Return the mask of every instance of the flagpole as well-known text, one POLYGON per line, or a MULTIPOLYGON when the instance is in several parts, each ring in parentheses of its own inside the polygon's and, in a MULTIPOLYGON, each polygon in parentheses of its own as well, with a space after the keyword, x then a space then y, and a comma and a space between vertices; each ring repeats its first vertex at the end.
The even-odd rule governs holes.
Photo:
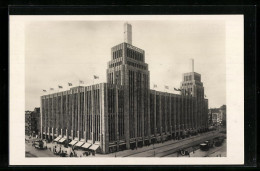
POLYGON ((47 90, 42 89, 42 93, 43 92, 42 96, 47 94, 47 90))
POLYGON ((165 93, 167 93, 167 89, 166 91, 167 87, 166 89, 167 86, 164 86, 165 93))

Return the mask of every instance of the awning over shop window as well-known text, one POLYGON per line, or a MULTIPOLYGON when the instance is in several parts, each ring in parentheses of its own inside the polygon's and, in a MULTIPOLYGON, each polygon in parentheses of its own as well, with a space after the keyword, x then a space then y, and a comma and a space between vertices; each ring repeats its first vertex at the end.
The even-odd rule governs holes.
POLYGON ((80 141, 76 143, 75 146, 79 147, 83 145, 84 143, 84 141, 80 141))
POLYGON ((62 143, 67 139, 63 137, 64 138, 61 138, 58 142, 62 143))
POLYGON ((58 142, 62 137, 58 137, 54 139, 54 142, 58 142))
POLYGON ((69 144, 69 145, 73 145, 72 146, 76 144, 78 141, 76 140, 72 140, 69 144))
POLYGON ((99 144, 93 144, 89 149, 96 151, 100 146, 99 144))
POLYGON ((92 144, 87 142, 80 147, 87 149, 91 146, 91 145, 92 144))

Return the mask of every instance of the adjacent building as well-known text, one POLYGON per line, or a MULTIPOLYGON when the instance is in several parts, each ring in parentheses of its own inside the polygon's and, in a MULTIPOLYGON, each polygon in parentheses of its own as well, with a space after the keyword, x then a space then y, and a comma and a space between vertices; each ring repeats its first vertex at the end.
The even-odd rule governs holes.
POLYGON ((58 137, 69 142, 72 141, 75 145, 79 144, 93 150, 98 150, 102 153, 107 153, 120 150, 138 147, 160 141, 159 142, 174 138, 178 138, 190 132, 200 132, 207 131, 208 127, 208 100, 204 98, 204 89, 200 74, 195 72, 192 59, 192 71, 184 74, 180 89, 180 94, 176 94, 158 91, 150 89, 150 74, 144 50, 132 45, 132 26, 126 22, 124 25, 124 42, 111 48, 111 59, 108 63, 107 70, 107 82, 88 86, 78 86, 65 91, 41 96, 41 132, 42 138, 53 140, 58 137))
POLYGON ((39 134, 40 134, 41 127, 40 112, 40 108, 35 108, 34 111, 25 111, 25 135, 30 136, 35 136, 39 134))
POLYGON ((209 124, 212 125, 224 125, 225 127, 226 123, 226 105, 222 105, 220 108, 213 108, 209 109, 209 124))
POLYGON ((222 105, 220 108, 220 112, 222 117, 222 125, 226 126, 226 105, 222 105))

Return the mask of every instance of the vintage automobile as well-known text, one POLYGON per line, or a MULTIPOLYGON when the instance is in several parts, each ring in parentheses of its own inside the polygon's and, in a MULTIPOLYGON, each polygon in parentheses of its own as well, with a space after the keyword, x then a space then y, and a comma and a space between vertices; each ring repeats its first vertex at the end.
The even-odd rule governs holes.
POLYGON ((203 151, 205 151, 209 150, 208 145, 205 143, 201 143, 200 145, 200 149, 203 151))
POLYGON ((37 140, 33 141, 33 144, 32 144, 35 148, 40 149, 47 149, 47 147, 43 141, 41 140, 37 140))
POLYGON ((208 140, 203 143, 207 144, 208 148, 212 148, 214 144, 214 141, 212 140, 208 140))
POLYGON ((184 156, 186 155, 190 155, 190 153, 194 152, 194 151, 193 147, 189 147, 185 149, 182 149, 180 150, 180 154, 184 156))
POLYGON ((216 143, 214 143, 216 147, 217 147, 221 146, 224 140, 224 137, 218 137, 214 139, 214 142, 216 143))
POLYGON ((216 129, 216 127, 215 126, 211 126, 207 129, 210 131, 215 131, 216 129))

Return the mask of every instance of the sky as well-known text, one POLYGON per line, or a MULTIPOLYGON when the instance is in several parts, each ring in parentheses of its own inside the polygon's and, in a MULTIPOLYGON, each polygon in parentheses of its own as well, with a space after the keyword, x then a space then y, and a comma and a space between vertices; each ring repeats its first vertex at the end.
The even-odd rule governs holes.
MULTIPOLYGON (((63 90, 69 89, 68 82, 72 83, 75 86, 79 85, 79 80, 84 81, 84 85, 106 82, 106 74, 107 64, 111 57, 111 48, 114 46, 123 42, 123 24, 127 21, 119 20, 117 21, 31 21, 26 23, 25 28, 25 110, 32 110, 36 107, 40 107, 40 96, 44 94, 43 89, 47 90, 47 93, 54 92, 58 92, 58 85, 63 86, 63 90), (99 75, 99 80, 93 80, 93 75, 99 75), (54 91, 49 90, 54 87, 54 91)), ((179 88, 182 80, 182 73, 191 72, 190 65, 190 58, 194 58, 195 72, 201 73, 201 79, 204 85, 205 94, 209 101, 209 108, 214 107, 219 107, 226 103, 226 63, 225 46, 226 34, 225 21, 221 20, 186 20, 162 20, 158 21, 146 20, 134 20, 128 21, 132 26, 132 44, 137 47, 145 50, 145 61, 148 65, 150 73, 150 88, 153 88, 153 84, 157 84, 157 91, 164 91, 164 85, 170 86, 168 92, 173 93, 178 93, 172 88, 179 88)))

